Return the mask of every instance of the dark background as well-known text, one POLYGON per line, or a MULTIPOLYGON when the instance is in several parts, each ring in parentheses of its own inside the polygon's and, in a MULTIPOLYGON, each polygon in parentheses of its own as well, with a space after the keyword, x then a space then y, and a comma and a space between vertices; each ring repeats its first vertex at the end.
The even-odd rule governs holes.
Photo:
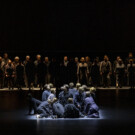
POLYGON ((0 51, 5 52, 45 52, 43 51, 54 52, 52 51, 59 52, 70 51, 74 52, 78 51, 79 52, 83 51, 92 52, 109 52, 107 51, 116 52, 126 52, 135 50, 135 2, 132 0, 122 0, 124 1, 116 0, 91 0, 87 1, 83 0, 81 1, 69 0, 57 1, 48 0, 44 0, 44 2, 38 1, 34 2, 30 1, 25 2, 20 0, 15 2, 12 1, 8 2, 4 1, 1 6, 1 19, 0 42, 0 51))

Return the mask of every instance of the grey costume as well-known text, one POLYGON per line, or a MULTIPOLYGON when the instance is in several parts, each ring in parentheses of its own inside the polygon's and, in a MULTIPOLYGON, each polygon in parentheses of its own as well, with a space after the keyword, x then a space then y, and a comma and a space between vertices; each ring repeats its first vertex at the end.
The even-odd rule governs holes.
POLYGON ((40 117, 44 117, 53 116, 52 108, 50 104, 46 101, 42 102, 39 106, 38 105, 37 112, 40 116, 40 117))
POLYGON ((85 98, 84 103, 84 112, 88 117, 93 118, 99 118, 99 108, 94 101, 92 97, 92 96, 85 98))
POLYGON ((100 65, 100 71, 102 74, 102 78, 103 86, 105 87, 110 85, 110 72, 112 71, 111 62, 109 61, 102 61, 100 65))
POLYGON ((45 90, 42 94, 42 101, 47 101, 49 96, 50 96, 51 92, 47 90, 45 90))
POLYGON ((63 118, 64 116, 64 108, 62 104, 61 105, 58 101, 54 103, 53 106, 53 113, 55 116, 56 114, 58 118, 63 118))

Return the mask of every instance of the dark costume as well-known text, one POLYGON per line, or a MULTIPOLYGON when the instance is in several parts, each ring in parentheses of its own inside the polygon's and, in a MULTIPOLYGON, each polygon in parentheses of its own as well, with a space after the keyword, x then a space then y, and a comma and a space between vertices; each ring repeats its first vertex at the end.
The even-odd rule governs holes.
POLYGON ((66 105, 65 106, 64 118, 79 118, 79 109, 77 109, 75 105, 71 103, 69 103, 66 105))
POLYGON ((39 85, 40 89, 42 89, 44 85, 45 81, 45 66, 43 62, 39 61, 35 61, 35 74, 36 80, 36 84, 39 85))
POLYGON ((98 63, 93 63, 91 69, 91 73, 92 85, 94 86, 98 86, 100 83, 100 69, 99 71, 100 67, 98 63))
POLYGON ((72 60, 71 59, 68 65, 68 68, 69 72, 68 70, 69 74, 69 80, 68 81, 70 82, 77 83, 77 64, 72 60))
POLYGON ((87 84, 88 80, 88 76, 89 72, 87 63, 80 63, 78 67, 77 73, 79 76, 79 82, 82 84, 87 84))
POLYGON ((84 113, 88 116, 86 117, 93 118, 99 118, 99 108, 94 101, 92 97, 92 96, 85 98, 84 103, 84 113))
POLYGON ((50 62, 44 62, 45 66, 45 84, 46 84, 50 83, 51 79, 50 66, 50 62))
POLYGON ((15 72, 15 68, 13 64, 8 64, 5 66, 5 70, 6 80, 8 84, 9 90, 12 86, 13 89, 14 85, 15 72))
POLYGON ((124 83, 124 78, 125 70, 125 66, 126 65, 117 63, 116 66, 115 72, 116 76, 116 86, 119 85, 117 86, 122 87, 124 83))
POLYGON ((64 62, 60 64, 60 76, 61 80, 59 81, 61 81, 61 85, 69 83, 69 70, 68 66, 69 62, 67 61, 66 63, 64 60, 64 62))
POLYGON ((28 83, 28 86, 30 90, 31 86, 34 82, 35 66, 34 63, 30 61, 26 63, 25 70, 28 81, 27 79, 28 83))
POLYGON ((132 90, 133 88, 134 90, 135 80, 135 64, 131 63, 127 65, 128 74, 129 80, 129 84, 132 90))
POLYGON ((56 114, 58 118, 63 118, 64 116, 64 108, 62 104, 61 105, 58 101, 54 103, 53 106, 53 113, 55 116, 56 114))
POLYGON ((59 101, 64 107, 68 102, 68 98, 72 97, 69 92, 66 93, 63 91, 59 93, 59 101))
POLYGON ((16 84, 18 87, 18 88, 22 89, 21 88, 24 84, 24 65, 20 64, 18 66, 17 64, 16 71, 16 84))
POLYGON ((91 73, 92 63, 93 62, 89 61, 87 62, 86 62, 88 66, 88 71, 89 71, 88 75, 87 79, 88 77, 87 81, 87 84, 90 85, 91 85, 92 81, 91 83, 91 73))
POLYGON ((83 110, 84 105, 85 93, 81 93, 77 92, 78 93, 75 93, 74 99, 74 103, 77 108, 79 108, 80 111, 84 111, 83 110))
POLYGON ((4 75, 4 66, 5 64, 2 60, 0 63, 0 88, 3 88, 4 75))
POLYGON ((59 77, 58 79, 59 75, 59 68, 60 68, 59 64, 56 60, 56 59, 53 58, 52 62, 50 64, 50 72, 51 78, 50 82, 54 84, 56 86, 58 85, 58 81, 59 77))

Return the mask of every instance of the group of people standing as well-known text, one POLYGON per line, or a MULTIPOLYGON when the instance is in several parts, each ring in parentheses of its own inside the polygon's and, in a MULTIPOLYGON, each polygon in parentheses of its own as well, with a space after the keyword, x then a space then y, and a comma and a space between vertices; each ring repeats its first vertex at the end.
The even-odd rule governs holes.
POLYGON ((60 61, 55 58, 49 59, 51 58, 46 57, 42 58, 42 56, 38 54, 35 61, 34 62, 28 54, 23 62, 18 56, 15 57, 13 61, 9 58, 7 53, 5 53, 3 57, 0 57, 0 88, 7 87, 9 87, 9 89, 16 87, 20 89, 25 86, 26 87, 30 89, 33 87, 39 87, 42 91, 44 84, 52 83, 57 87, 70 82, 77 83, 77 82, 83 84, 96 87, 97 86, 109 87, 112 83, 112 77, 115 82, 116 87, 122 87, 125 83, 125 85, 129 85, 133 88, 134 88, 135 72, 135 60, 132 53, 129 53, 129 55, 125 62, 123 61, 120 56, 117 56, 116 60, 112 63, 107 55, 103 55, 105 56, 101 62, 97 56, 93 61, 94 62, 91 61, 89 56, 83 57, 81 57, 80 61, 78 57, 73 58, 69 58, 65 55, 62 61, 60 61))
POLYGON ((84 118, 82 117, 91 118, 99 118, 99 108, 96 103, 96 96, 95 92, 96 90, 94 87, 90 88, 89 89, 86 85, 82 85, 79 83, 76 84, 76 87, 74 87, 74 83, 70 83, 69 85, 65 84, 61 87, 61 91, 58 95, 58 99, 56 96, 56 90, 57 89, 53 88, 53 84, 46 84, 44 88, 44 90, 42 94, 42 100, 38 100, 34 98, 33 98, 31 94, 28 94, 29 108, 29 114, 33 113, 32 112, 32 110, 34 110, 34 114, 37 114, 37 118, 43 118, 41 117, 49 118, 47 117, 56 118, 80 118, 78 117, 84 118))

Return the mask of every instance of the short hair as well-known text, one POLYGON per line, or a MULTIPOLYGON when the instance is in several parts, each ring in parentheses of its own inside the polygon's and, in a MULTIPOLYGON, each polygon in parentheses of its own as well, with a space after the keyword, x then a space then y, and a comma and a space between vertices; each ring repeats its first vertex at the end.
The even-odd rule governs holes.
POLYGON ((59 89, 64 90, 67 88, 64 86, 63 86, 59 89))
POLYGON ((79 90, 80 91, 84 91, 84 88, 83 87, 79 87, 78 91, 79 90))
POLYGON ((83 88, 86 89, 87 89, 87 86, 86 85, 82 85, 83 88))
POLYGON ((70 84, 69 82, 69 87, 74 87, 74 83, 72 81, 70 84))
POLYGON ((52 100, 50 99, 46 100, 49 102, 47 103, 52 103, 52 100))
POLYGON ((44 87, 44 89, 50 90, 50 86, 47 84, 45 84, 44 87))
POLYGON ((89 89, 90 93, 96 92, 96 88, 94 87, 92 87, 89 89))
POLYGON ((53 102, 57 102, 59 100, 57 98, 53 98, 53 102))
POLYGON ((40 57, 41 59, 41 55, 39 54, 37 54, 36 57, 40 57))
POLYGON ((81 87, 81 85, 82 84, 78 83, 77 82, 76 87, 81 87))
POLYGON ((56 88, 52 88, 50 89, 52 94, 53 93, 56 91, 56 88))
POLYGON ((69 85, 68 84, 64 84, 64 87, 68 89, 69 89, 69 85))
POLYGON ((15 59, 19 60, 19 57, 17 56, 13 59, 15 59))
POLYGON ((90 96, 90 92, 88 90, 86 93, 86 97, 89 97, 90 96))
POLYGON ((47 84, 52 88, 55 86, 51 83, 47 84))
POLYGON ((68 103, 73 103, 73 98, 68 98, 68 103))

